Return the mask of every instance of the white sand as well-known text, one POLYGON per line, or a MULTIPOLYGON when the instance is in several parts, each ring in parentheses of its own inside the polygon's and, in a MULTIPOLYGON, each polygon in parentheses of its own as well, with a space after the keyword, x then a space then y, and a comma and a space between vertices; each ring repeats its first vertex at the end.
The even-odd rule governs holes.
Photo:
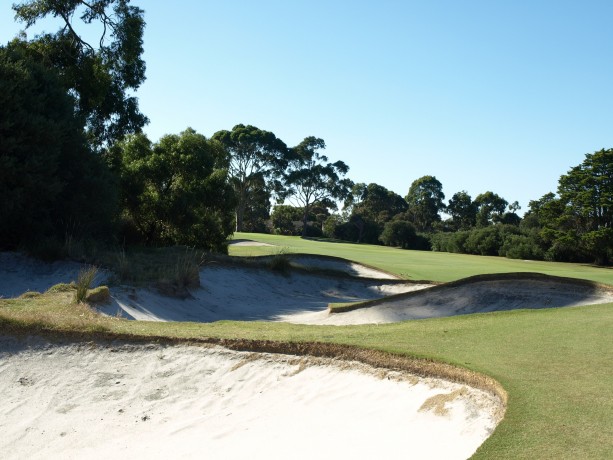
MULTIPOLYGON (((75 262, 60 261, 47 263, 12 252, 0 252, 0 298, 16 297, 27 291, 43 292, 52 286, 59 283, 68 283, 77 279, 78 274, 83 265, 75 262)), ((101 271, 95 280, 94 285, 102 283, 106 278, 106 274, 101 271)))
POLYGON ((112 289, 113 303, 98 306, 100 311, 111 316, 119 314, 126 318, 141 320, 168 321, 187 321, 210 322, 220 320, 244 320, 289 321, 295 315, 326 311, 329 302, 349 302, 379 298, 389 295, 423 288, 427 285, 389 283, 383 280, 364 280, 314 275, 295 272, 285 275, 274 272, 266 268, 241 268, 211 265, 203 268, 200 273, 201 288, 190 290, 191 298, 179 299, 162 296, 155 290, 120 287, 112 289))
POLYGON ((441 287, 434 289, 426 289, 406 298, 393 299, 374 306, 343 313, 331 314, 325 311, 293 316, 290 321, 305 324, 324 324, 343 325, 354 324, 387 323, 409 320, 519 309, 536 309, 579 306, 613 302, 613 291, 550 280, 538 280, 526 279, 518 280, 480 281, 453 287, 441 287))
POLYGON ((236 239, 238 240, 233 240, 228 243, 229 245, 240 246, 248 247, 269 246, 274 246, 272 245, 267 243, 250 240, 236 239))
POLYGON ((320 359, 233 352, 221 348, 81 344, 52 345, 40 339, 18 340, 0 337, 0 450, 3 459, 214 458, 233 459, 256 458, 278 459, 355 458, 431 458, 460 459, 469 457, 493 430, 501 413, 498 401, 489 394, 460 385, 433 379, 421 380, 394 372, 378 371, 360 364, 348 369, 346 364, 320 359), (463 394, 440 406, 440 414, 433 408, 419 410, 430 398, 459 391, 463 394))

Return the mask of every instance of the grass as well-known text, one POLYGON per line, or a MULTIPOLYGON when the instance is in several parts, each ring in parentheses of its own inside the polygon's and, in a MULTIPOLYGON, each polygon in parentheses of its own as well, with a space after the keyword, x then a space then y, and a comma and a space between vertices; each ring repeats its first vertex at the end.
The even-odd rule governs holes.
POLYGON ((247 239, 267 243, 274 246, 230 246, 229 251, 231 256, 255 256, 275 254, 281 246, 289 253, 301 253, 334 256, 349 259, 369 265, 397 275, 407 280, 427 280, 443 282, 453 281, 475 275, 489 273, 534 272, 563 277, 586 279, 607 284, 613 284, 613 269, 609 267, 598 267, 585 264, 578 264, 507 259, 500 257, 479 256, 423 251, 415 251, 372 245, 332 242, 320 239, 316 240, 303 239, 299 237, 249 233, 235 233, 234 239, 247 239))
POLYGON ((78 303, 79 302, 84 302, 86 298, 89 289, 98 272, 97 267, 91 266, 80 270, 78 275, 76 283, 76 288, 74 296, 74 301, 78 303))

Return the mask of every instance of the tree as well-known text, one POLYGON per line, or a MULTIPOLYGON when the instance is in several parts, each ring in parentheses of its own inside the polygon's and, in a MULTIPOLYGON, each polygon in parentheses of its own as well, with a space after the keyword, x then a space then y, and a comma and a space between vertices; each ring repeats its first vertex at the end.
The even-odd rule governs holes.
POLYGON ((409 249, 414 243, 417 237, 415 227, 410 222, 403 220, 395 220, 395 219, 386 223, 383 231, 379 239, 387 246, 398 246, 404 249, 409 249))
POLYGON ((247 232, 258 232, 263 233, 267 232, 267 221, 270 217, 271 198, 271 194, 266 185, 264 180, 260 177, 249 182, 246 192, 246 202, 243 217, 243 229, 247 232))
POLYGON ((129 0, 93 0, 89 2, 80 0, 28 0, 13 6, 17 20, 24 22, 27 29, 39 21, 49 17, 58 18, 61 24, 58 32, 42 34, 26 43, 32 58, 55 70, 59 76, 65 90, 74 96, 75 110, 78 116, 85 121, 89 140, 95 148, 100 148, 122 138, 125 134, 137 132, 148 122, 147 118, 139 112, 137 99, 131 94, 145 81, 145 64, 142 58, 142 39, 144 27, 143 10, 129 5, 129 0), (92 23, 99 25, 101 32, 95 44, 86 41, 77 29, 92 23))
POLYGON ((488 191, 479 195, 475 199, 475 203, 477 206, 477 211, 476 222, 478 227, 484 227, 499 222, 508 204, 506 200, 498 195, 490 191, 488 191))
POLYGON ((87 145, 82 126, 82 120, 74 111, 74 100, 65 91, 57 74, 30 56, 22 41, 13 41, 0 50, 0 248, 13 249, 21 245, 32 249, 51 250, 52 245, 59 249, 54 253, 48 253, 48 257, 59 257, 66 238, 85 238, 110 239, 116 211, 117 200, 113 179, 104 163, 87 145))
POLYGON ((368 242, 374 244, 379 241, 379 236, 383 230, 385 223, 389 221, 398 214, 407 210, 407 203, 402 197, 380 185, 375 183, 370 184, 355 184, 352 189, 352 192, 345 204, 351 207, 351 214, 349 219, 356 227, 358 231, 358 242, 362 242, 365 231, 368 233, 374 233, 368 242), (375 232, 367 232, 375 226, 375 232))
POLYGON ((265 131, 253 126, 240 124, 233 127, 232 131, 223 130, 213 134, 213 139, 222 143, 229 154, 229 173, 237 196, 236 219, 236 231, 244 231, 244 215, 248 197, 249 188, 258 183, 264 182, 269 192, 273 189, 278 188, 278 180, 287 163, 287 146, 271 132, 265 131))
POLYGON ((442 190, 442 184, 433 176, 423 176, 413 182, 405 199, 408 205, 407 215, 414 224, 418 231, 428 231, 432 230, 434 223, 441 220, 439 213, 445 209, 444 200, 445 196, 442 190))
POLYGON ((453 227, 457 230, 466 230, 475 226, 477 213, 477 206, 475 202, 473 202, 471 196, 465 191, 461 191, 454 194, 447 205, 447 211, 452 218, 453 227))
POLYGON ((235 204, 234 192, 228 180, 227 170, 219 168, 226 156, 223 148, 218 142, 209 140, 189 128, 178 135, 165 135, 154 145, 142 134, 132 135, 115 145, 109 153, 109 161, 117 167, 121 182, 121 195, 125 216, 135 227, 145 244, 182 244, 217 250, 231 233, 234 225, 233 209, 235 204))
POLYGON ((568 173, 560 177, 558 191, 561 202, 565 205, 564 218, 567 223, 571 222, 570 228, 565 231, 567 237, 575 239, 586 252, 592 256, 597 264, 606 265, 613 252, 613 149, 603 149, 592 154, 587 154, 585 159, 581 164, 570 169, 568 173))
POLYGON ((308 215, 313 205, 319 205, 331 209, 337 209, 336 200, 345 200, 349 194, 353 183, 348 179, 344 177, 350 168, 342 161, 330 163, 325 155, 320 154, 318 150, 325 149, 325 143, 322 139, 311 136, 306 138, 292 150, 288 167, 284 175, 284 188, 280 192, 281 199, 288 198, 303 208, 303 226, 302 235, 306 236, 308 215))

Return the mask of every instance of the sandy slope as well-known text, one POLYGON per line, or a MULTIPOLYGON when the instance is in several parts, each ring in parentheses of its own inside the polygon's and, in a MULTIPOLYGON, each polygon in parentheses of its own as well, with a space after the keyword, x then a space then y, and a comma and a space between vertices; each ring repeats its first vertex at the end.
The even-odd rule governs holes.
POLYGON ((3 459, 40 458, 216 458, 232 459, 255 458, 399 458, 468 458, 491 432, 500 416, 499 402, 489 394, 460 385, 433 379, 420 379, 407 375, 322 359, 235 352, 220 348, 177 346, 142 346, 119 344, 74 344, 52 345, 40 339, 18 340, 0 337, 0 450, 3 459))
POLYGON ((347 302, 379 298, 389 295, 423 288, 427 285, 393 283, 382 280, 365 280, 314 275, 297 272, 285 275, 274 272, 266 268, 230 267, 219 265, 208 265, 200 271, 201 288, 190 290, 191 298, 179 299, 162 296, 155 290, 121 287, 112 289, 113 303, 98 306, 99 310, 106 314, 141 320, 174 321, 193 321, 208 322, 220 320, 248 320, 287 321, 294 315, 325 311, 329 302, 347 302))
POLYGON ((613 302, 613 290, 601 289, 555 280, 536 280, 527 278, 512 280, 496 280, 471 282, 457 286, 442 286, 417 292, 412 295, 389 300, 377 305, 344 313, 330 314, 326 311, 293 316, 290 321, 307 324, 333 324, 337 325, 396 322, 405 320, 452 316, 464 314, 521 309, 533 309, 563 307, 595 304, 613 302))

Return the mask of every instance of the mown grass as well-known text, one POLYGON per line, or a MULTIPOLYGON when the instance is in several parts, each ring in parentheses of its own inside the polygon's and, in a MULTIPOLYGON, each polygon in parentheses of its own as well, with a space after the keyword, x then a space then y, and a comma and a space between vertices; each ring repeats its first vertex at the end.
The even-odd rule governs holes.
POLYGON ((422 251, 404 250, 382 246, 332 242, 320 239, 316 240, 303 239, 299 237, 249 233, 235 233, 234 238, 252 240, 270 244, 274 246, 238 246, 230 245, 229 252, 231 256, 254 256, 275 254, 281 246, 288 252, 334 256, 349 259, 382 269, 409 280, 427 280, 445 282, 456 280, 470 276, 489 273, 534 272, 557 276, 586 279, 607 284, 613 284, 613 267, 597 267, 586 264, 578 264, 516 260, 497 257, 479 256, 422 251))
POLYGON ((35 333, 74 334, 90 339, 95 336, 119 336, 133 340, 166 338, 192 340, 216 338, 258 340, 297 343, 321 342, 362 347, 397 354, 437 360, 488 375, 499 381, 510 394, 506 416, 494 433, 476 453, 475 458, 542 459, 613 458, 613 342, 610 338, 613 327, 613 304, 555 309, 527 310, 472 315, 381 325, 346 326, 304 326, 279 323, 254 322, 180 323, 141 322, 100 316, 83 304, 74 304, 72 292, 57 291, 29 298, 0 300, 0 329, 5 333, 35 333))

